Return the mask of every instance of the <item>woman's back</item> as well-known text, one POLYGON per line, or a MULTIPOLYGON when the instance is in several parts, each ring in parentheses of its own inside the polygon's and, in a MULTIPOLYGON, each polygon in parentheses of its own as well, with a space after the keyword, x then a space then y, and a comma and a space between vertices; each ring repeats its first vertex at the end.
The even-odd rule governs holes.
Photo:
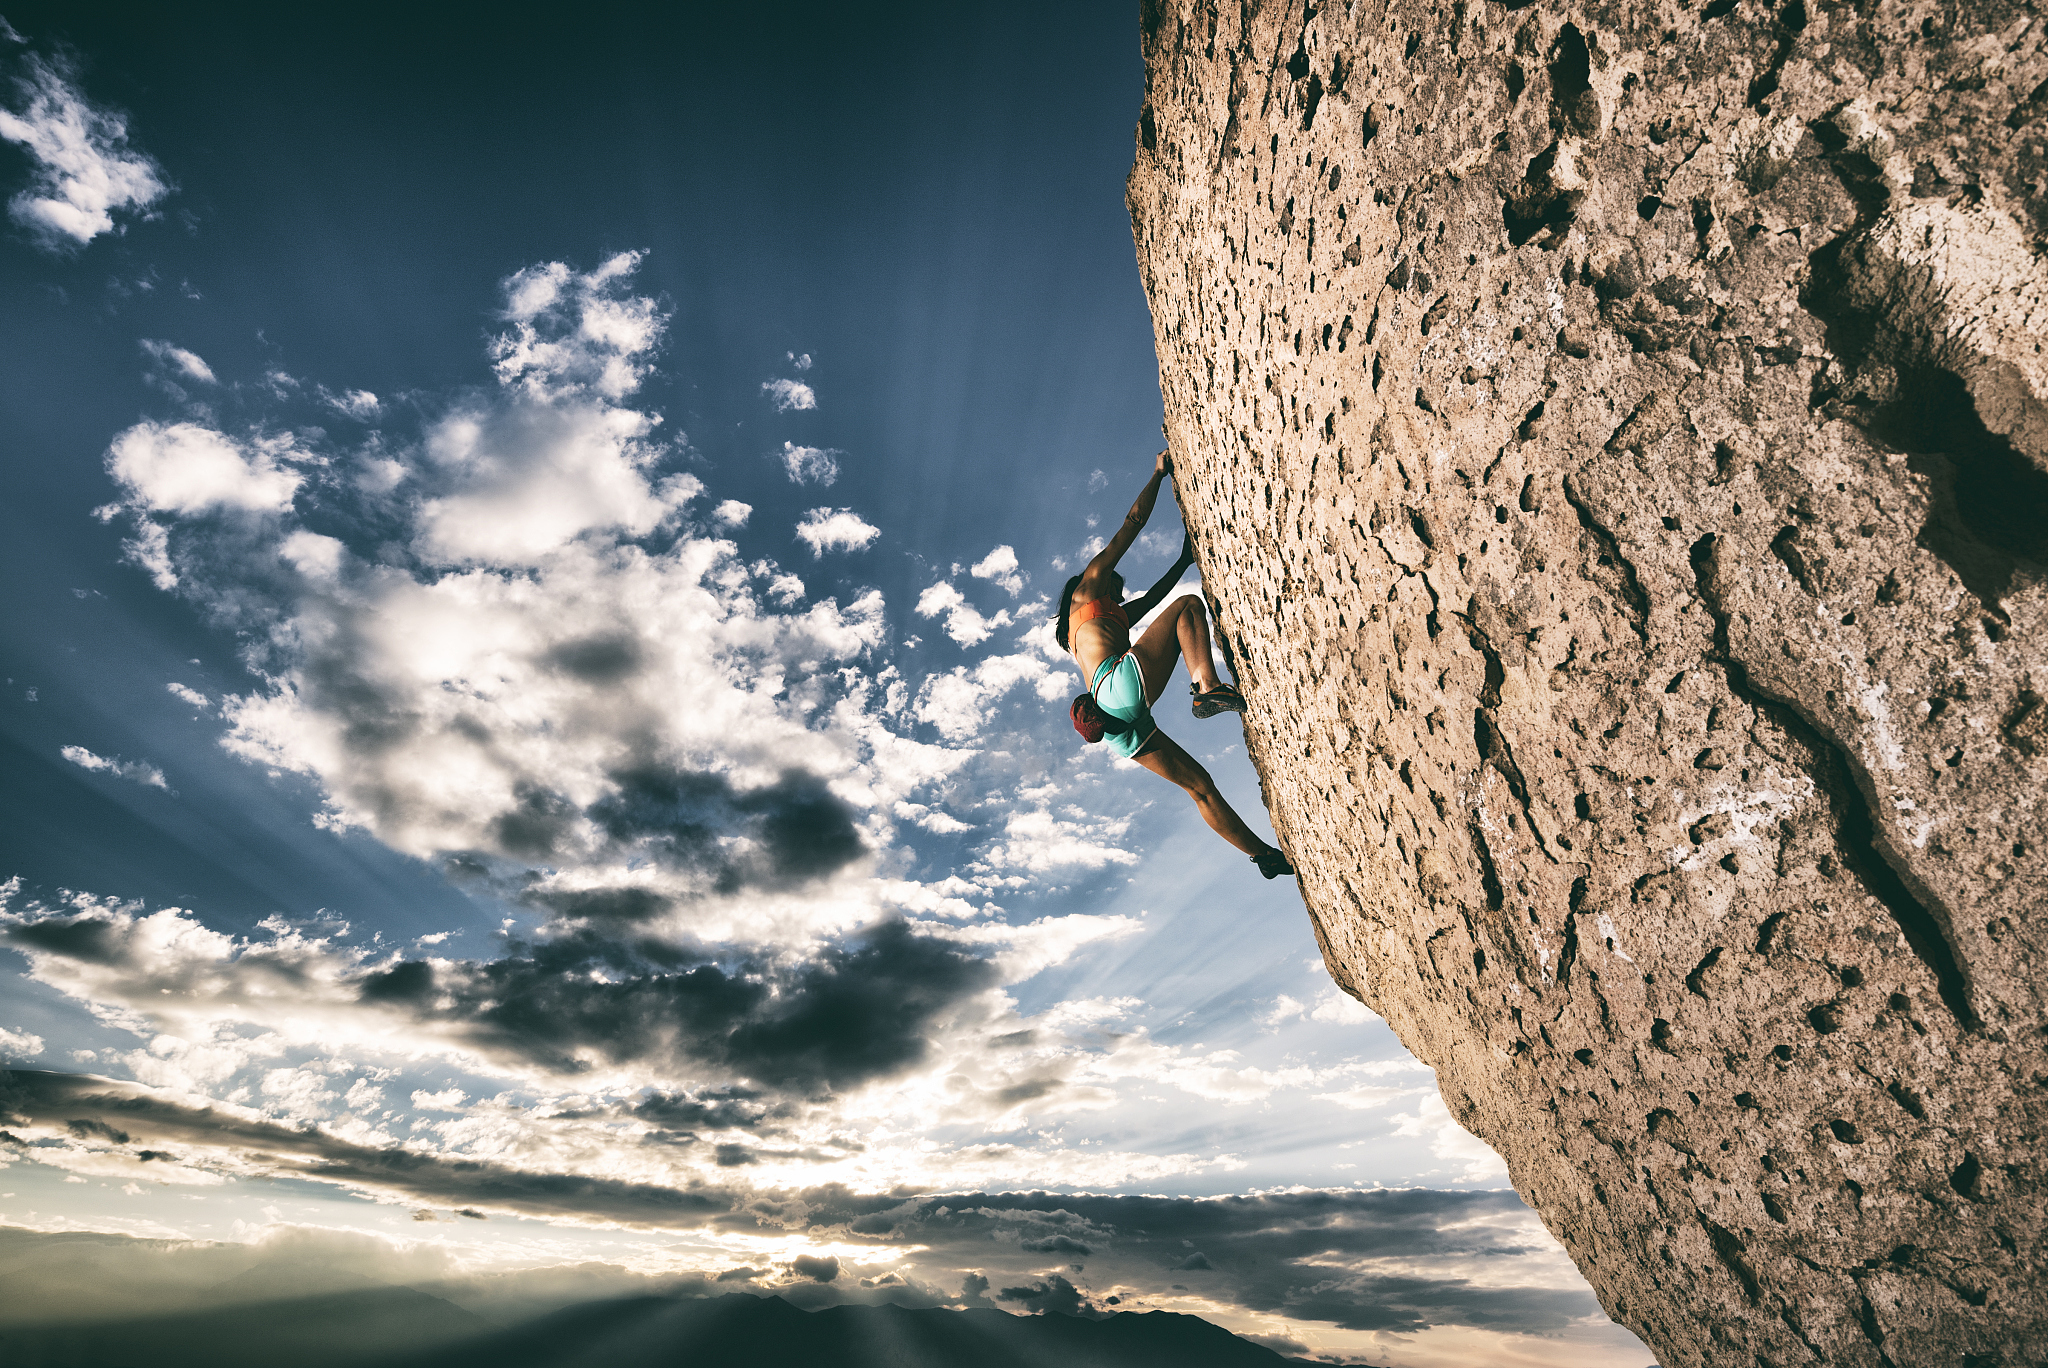
POLYGON ((1073 653, 1091 678, 1105 660, 1124 655, 1130 648, 1130 628, 1128 616, 1121 602, 1114 598, 1101 598, 1074 603, 1069 620, 1069 636, 1073 653))

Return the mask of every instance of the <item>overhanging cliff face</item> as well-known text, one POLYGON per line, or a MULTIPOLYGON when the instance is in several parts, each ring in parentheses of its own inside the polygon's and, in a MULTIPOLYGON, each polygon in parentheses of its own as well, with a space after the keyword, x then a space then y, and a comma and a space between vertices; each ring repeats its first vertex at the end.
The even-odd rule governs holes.
POLYGON ((1250 745, 1334 977, 1387 1018, 1577 1260, 1612 1312, 1669 1364, 2022 1365, 2048 1356, 2040 1131, 2048 1103, 2041 962, 2048 765, 2048 271, 2042 260, 2048 79, 2042 19, 2008 4, 1723 0, 1609 5, 1147 2, 1141 22, 1149 82, 1128 198, 1154 322, 1180 501, 1248 697, 1250 745))

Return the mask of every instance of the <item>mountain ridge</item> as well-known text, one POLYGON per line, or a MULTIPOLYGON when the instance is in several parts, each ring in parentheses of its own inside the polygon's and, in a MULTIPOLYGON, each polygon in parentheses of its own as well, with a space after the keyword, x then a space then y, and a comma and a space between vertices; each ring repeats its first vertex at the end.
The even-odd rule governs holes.
POLYGON ((576 1303, 509 1327, 495 1326, 454 1304, 402 1285, 113 1320, 0 1327, 0 1359, 13 1368, 245 1368, 263 1368, 288 1359, 298 1368, 647 1368, 675 1363, 680 1352, 694 1368, 798 1368, 826 1362, 848 1368, 1234 1368, 1274 1368, 1315 1362, 1281 1355, 1196 1316, 1160 1311, 1112 1313, 1098 1318, 1014 1314, 996 1309, 844 1304, 808 1312, 780 1297, 735 1292, 711 1298, 623 1297, 576 1303))

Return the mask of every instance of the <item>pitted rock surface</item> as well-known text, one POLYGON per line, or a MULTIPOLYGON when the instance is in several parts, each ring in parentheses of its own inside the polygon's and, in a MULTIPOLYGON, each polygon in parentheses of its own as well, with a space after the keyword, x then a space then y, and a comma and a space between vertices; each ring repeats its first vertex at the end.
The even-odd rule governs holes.
POLYGON ((1128 200, 1155 329, 1177 485, 1225 641, 1248 695, 1251 750, 1334 978, 1381 1014, 1437 1076, 1456 1117, 1491 1144, 1615 1315, 1676 1365, 2011 1365, 2048 1361, 2041 1118, 2048 1107, 2042 968, 2048 755, 2048 195, 2048 54, 2036 10, 1973 0, 1633 0, 1612 4, 1146 1, 1140 23, 1149 76, 1128 200))

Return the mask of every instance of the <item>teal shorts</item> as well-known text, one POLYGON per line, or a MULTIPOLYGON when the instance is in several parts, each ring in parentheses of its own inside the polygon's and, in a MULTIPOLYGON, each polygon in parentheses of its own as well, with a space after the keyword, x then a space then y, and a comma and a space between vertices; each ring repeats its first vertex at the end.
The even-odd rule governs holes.
POLYGON ((1098 706, 1105 713, 1131 725, 1122 733, 1106 731, 1103 739, 1126 758, 1133 758, 1156 734, 1156 725, 1149 711, 1141 672, 1136 654, 1128 653, 1105 662, 1098 668, 1091 688, 1098 706))

